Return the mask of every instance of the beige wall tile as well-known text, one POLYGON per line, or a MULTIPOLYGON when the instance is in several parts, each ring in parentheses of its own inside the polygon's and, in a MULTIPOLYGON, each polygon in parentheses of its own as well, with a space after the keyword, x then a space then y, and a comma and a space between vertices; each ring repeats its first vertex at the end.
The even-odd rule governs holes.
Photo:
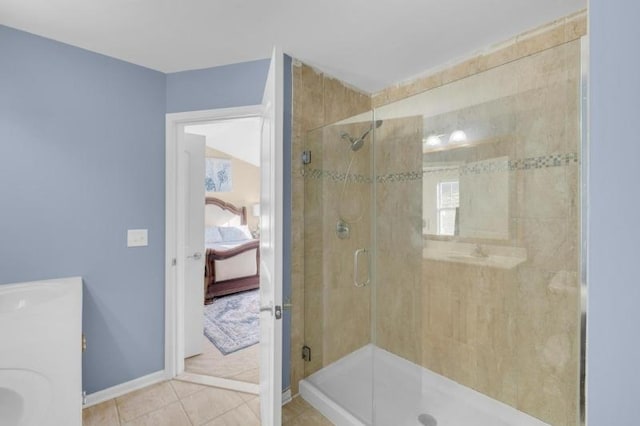
POLYGON ((569 41, 577 39, 587 34, 587 16, 586 11, 581 11, 575 15, 568 17, 565 26, 565 37, 566 41, 569 41))
POLYGON ((371 110, 371 98, 366 94, 347 86, 342 81, 324 75, 324 98, 325 104, 324 125, 328 124, 371 110))
POLYGON ((478 57, 475 57, 455 65, 449 68, 442 73, 442 84, 446 84, 472 75, 478 73, 479 69, 480 62, 478 57))
POLYGON ((542 51, 559 45, 565 42, 565 29, 563 24, 552 24, 552 26, 549 30, 537 32, 531 36, 526 35, 519 37, 517 42, 518 56, 522 57, 537 53, 542 51))
POLYGON ((479 60, 478 69, 480 72, 506 64, 518 58, 518 47, 514 39, 513 41, 479 57, 478 62, 479 60))
POLYGON ((301 105, 300 107, 302 112, 299 117, 294 117, 294 121, 299 118, 301 125, 301 130, 304 132, 320 127, 324 124, 325 116, 324 109, 324 81, 323 74, 306 65, 302 65, 301 76, 302 84, 300 88, 301 95, 300 99, 301 105))

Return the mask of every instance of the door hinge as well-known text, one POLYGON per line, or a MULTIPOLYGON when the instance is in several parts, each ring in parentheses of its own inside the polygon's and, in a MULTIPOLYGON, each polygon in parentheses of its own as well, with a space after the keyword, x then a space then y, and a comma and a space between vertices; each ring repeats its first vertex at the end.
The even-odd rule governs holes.
POLYGON ((303 165, 310 164, 311 162, 311 151, 309 150, 307 150, 302 152, 302 157, 301 155, 303 165))
POLYGON ((311 349, 309 346, 305 345, 302 348, 302 359, 307 362, 310 362, 311 360, 311 349))
POLYGON ((82 352, 85 352, 87 349, 87 339, 85 335, 86 334, 82 334, 82 342, 81 344, 82 352))
POLYGON ((83 390, 82 393, 82 405, 86 405, 87 403, 87 395, 86 391, 83 390))

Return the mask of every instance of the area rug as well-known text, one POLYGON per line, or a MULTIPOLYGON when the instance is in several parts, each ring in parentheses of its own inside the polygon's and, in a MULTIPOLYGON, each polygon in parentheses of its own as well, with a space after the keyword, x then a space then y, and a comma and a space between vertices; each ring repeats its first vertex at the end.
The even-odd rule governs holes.
POLYGON ((225 355, 232 353, 258 343, 260 334, 259 319, 259 290, 256 289, 219 298, 204 308, 204 335, 225 355))

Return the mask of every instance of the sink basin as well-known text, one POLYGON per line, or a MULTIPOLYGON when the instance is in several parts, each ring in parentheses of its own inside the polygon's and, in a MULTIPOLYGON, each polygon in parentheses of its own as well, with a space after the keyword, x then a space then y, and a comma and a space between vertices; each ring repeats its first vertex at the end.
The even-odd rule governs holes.
POLYGON ((82 304, 82 281, 80 277, 64 279, 0 285, 0 426, 33 426, 52 425, 81 426, 82 420, 81 342, 82 304))
POLYGON ((52 400, 51 383, 47 378, 40 374, 29 370, 19 369, 0 369, 0 426, 42 425, 47 424, 46 416, 51 407, 52 400))

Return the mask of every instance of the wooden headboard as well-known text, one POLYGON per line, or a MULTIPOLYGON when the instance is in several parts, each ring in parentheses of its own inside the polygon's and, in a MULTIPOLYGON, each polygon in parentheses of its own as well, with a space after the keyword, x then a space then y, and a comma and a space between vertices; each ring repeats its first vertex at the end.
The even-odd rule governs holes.
POLYGON ((247 216, 246 207, 237 207, 234 205, 214 197, 206 197, 205 202, 205 227, 221 226, 247 225, 247 216))

